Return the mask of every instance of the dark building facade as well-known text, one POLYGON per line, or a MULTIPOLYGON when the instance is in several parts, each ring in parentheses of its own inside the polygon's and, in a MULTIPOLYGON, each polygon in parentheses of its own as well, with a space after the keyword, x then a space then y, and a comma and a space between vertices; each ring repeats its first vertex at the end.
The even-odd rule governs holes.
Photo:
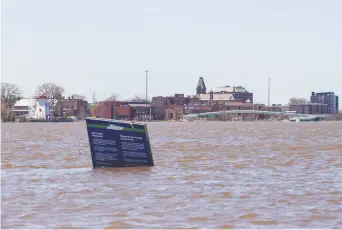
POLYGON ((290 111, 296 111, 297 113, 304 114, 327 114, 327 108, 328 108, 327 104, 317 103, 307 103, 303 104, 291 104, 290 107, 290 111))
POLYGON ((94 112, 95 117, 111 119, 130 120, 134 119, 139 120, 148 120, 150 115, 150 104, 147 104, 144 102, 118 101, 102 101, 95 105, 94 112))
POLYGON ((57 111, 53 111, 59 116, 74 116, 78 119, 84 119, 89 116, 90 112, 89 106, 87 101, 80 99, 63 99, 55 106, 53 108, 57 111))
MULTIPOLYGON (((183 94, 174 94, 173 96, 169 96, 165 97, 161 96, 154 97, 153 96, 151 105, 152 109, 152 113, 153 119, 158 120, 170 119, 170 115, 171 113, 175 114, 179 114, 178 115, 174 117, 181 117, 183 116, 184 108, 188 105, 191 107, 202 103, 199 98, 195 96, 191 97, 192 96, 186 96, 183 94), (183 108, 183 112, 181 113, 179 108, 183 108)), ((202 88, 199 90, 206 90, 204 85, 204 89, 202 88)))
POLYGON ((338 114, 339 110, 339 97, 333 92, 324 92, 318 93, 312 92, 312 94, 310 100, 313 103, 317 103, 326 104, 327 106, 327 114, 338 114))
POLYGON ((253 103, 253 93, 247 91, 247 89, 241 86, 232 86, 228 85, 219 87, 217 87, 213 90, 210 90, 207 94, 207 89, 205 85, 203 77, 200 77, 200 78, 197 84, 196 91, 196 97, 200 99, 201 101, 205 101, 209 104, 216 103, 235 102, 249 103, 253 103))

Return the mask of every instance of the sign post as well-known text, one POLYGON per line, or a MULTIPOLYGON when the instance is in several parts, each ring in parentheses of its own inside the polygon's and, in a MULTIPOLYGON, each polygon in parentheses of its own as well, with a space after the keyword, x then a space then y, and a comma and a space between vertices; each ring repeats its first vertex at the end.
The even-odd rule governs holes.
POLYGON ((88 135, 91 153, 93 167, 124 167, 147 166, 154 166, 151 148, 146 124, 105 119, 87 118, 86 121, 88 135))

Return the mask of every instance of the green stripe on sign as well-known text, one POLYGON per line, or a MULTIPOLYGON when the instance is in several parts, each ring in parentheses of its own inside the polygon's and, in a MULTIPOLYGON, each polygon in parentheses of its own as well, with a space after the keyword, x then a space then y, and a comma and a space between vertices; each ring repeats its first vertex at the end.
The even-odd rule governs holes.
POLYGON ((107 125, 97 124, 87 124, 88 127, 97 128, 105 128, 103 129, 107 128, 107 125))
MULTIPOLYGON (((87 127, 96 128, 98 128, 107 129, 107 125, 99 124, 87 124, 87 127)), ((130 128, 123 128, 122 131, 137 132, 145 132, 145 130, 144 129, 130 128)), ((113 131, 115 131, 114 129, 113 131)))
POLYGON ((145 132, 145 130, 143 129, 129 128, 124 128, 123 131, 139 132, 145 132))

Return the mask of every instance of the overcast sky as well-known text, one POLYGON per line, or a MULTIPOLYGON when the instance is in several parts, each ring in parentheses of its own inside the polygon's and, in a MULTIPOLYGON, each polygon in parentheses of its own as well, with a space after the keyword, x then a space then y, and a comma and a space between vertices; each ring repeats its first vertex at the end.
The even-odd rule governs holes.
POLYGON ((26 96, 31 96, 39 84, 50 81, 65 87, 67 95, 74 93, 84 94, 90 101, 95 90, 98 101, 106 98, 113 92, 119 93, 122 98, 129 98, 134 95, 145 96, 145 70, 149 68, 149 96, 166 95, 177 93, 194 94, 199 76, 203 76, 208 89, 226 85, 241 85, 254 94, 254 101, 267 103, 268 78, 271 77, 271 103, 287 103, 290 96, 309 98, 311 91, 333 91, 342 97, 342 0, 336 0, 234 0, 65 0, 2 0, 2 65, 1 71, 2 81, 18 84, 26 96))

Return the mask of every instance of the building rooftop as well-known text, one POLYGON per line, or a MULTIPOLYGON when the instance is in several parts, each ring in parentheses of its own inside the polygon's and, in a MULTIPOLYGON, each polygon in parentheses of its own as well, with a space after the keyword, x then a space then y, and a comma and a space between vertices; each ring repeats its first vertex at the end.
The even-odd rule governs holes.
POLYGON ((22 99, 20 100, 19 100, 15 103, 13 107, 33 107, 36 103, 36 99, 22 99))
POLYGON ((308 105, 322 105, 323 106, 328 104, 320 103, 306 102, 308 103, 302 103, 294 104, 290 104, 290 106, 294 106, 299 105, 299 106, 308 105))
MULTIPOLYGON (((233 93, 225 93, 223 94, 213 94, 213 98, 214 102, 216 100, 234 100, 234 98, 232 94, 233 93)), ((199 96, 200 100, 204 101, 209 100, 210 100, 210 95, 208 94, 200 94, 199 96)))
POLYGON ((247 91, 244 87, 240 86, 232 87, 228 85, 227 86, 219 87, 216 88, 212 91, 215 93, 226 93, 241 92, 247 92, 247 91))
POLYGON ((150 107, 150 105, 148 104, 128 104, 129 106, 134 107, 150 107))

